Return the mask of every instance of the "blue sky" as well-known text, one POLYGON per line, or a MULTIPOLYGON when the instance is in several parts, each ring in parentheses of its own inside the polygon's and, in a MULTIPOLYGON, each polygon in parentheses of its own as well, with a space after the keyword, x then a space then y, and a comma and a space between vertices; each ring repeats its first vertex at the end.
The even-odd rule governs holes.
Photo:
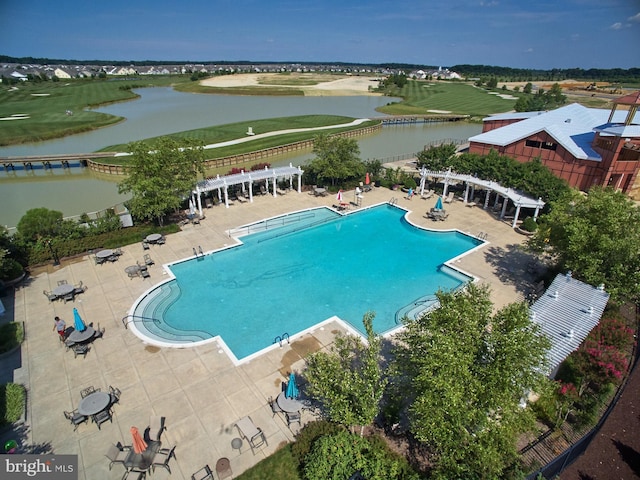
POLYGON ((63 0, 0 0, 0 55, 25 56, 85 60, 128 60, 233 61, 396 63, 443 66, 466 63, 504 66, 518 68, 623 68, 640 67, 640 0, 273 0, 126 0, 63 0))

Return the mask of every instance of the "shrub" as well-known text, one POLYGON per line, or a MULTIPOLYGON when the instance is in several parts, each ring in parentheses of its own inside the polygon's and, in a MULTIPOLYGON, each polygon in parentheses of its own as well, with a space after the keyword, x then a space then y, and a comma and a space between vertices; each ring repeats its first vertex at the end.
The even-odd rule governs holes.
POLYGON ((526 231, 530 232, 534 232, 537 228, 538 226, 535 220, 531 217, 526 217, 520 226, 520 228, 526 231))
POLYGON ((0 326, 0 354, 10 351, 15 347, 21 344, 24 339, 24 332, 22 323, 12 322, 0 326))
POLYGON ((305 459, 304 472, 305 478, 309 480, 343 480, 351 477, 354 473, 358 472, 368 480, 418 480, 418 476, 408 465, 405 459, 389 451, 384 441, 373 438, 361 437, 344 430, 333 434, 322 436, 315 441, 310 452, 305 459))
POLYGON ((25 408, 25 388, 21 385, 12 383, 8 383, 0 386, 0 399, 4 399, 4 403, 0 401, 0 425, 5 425, 17 422, 20 418, 25 408))
POLYGON ((303 427, 296 436, 296 440, 292 447, 292 454, 298 463, 298 464, 302 464, 306 455, 308 454, 311 449, 314 442, 320 437, 336 433, 344 430, 344 427, 338 424, 324 420, 320 420, 318 421, 310 422, 303 427))
POLYGON ((0 259, 0 280, 7 281, 12 280, 18 278, 22 274, 24 270, 21 264, 14 259, 5 257, 4 259, 0 259))
POLYGON ((404 181, 404 187, 408 189, 410 188, 415 190, 417 186, 417 184, 415 180, 411 177, 407 177, 404 181))

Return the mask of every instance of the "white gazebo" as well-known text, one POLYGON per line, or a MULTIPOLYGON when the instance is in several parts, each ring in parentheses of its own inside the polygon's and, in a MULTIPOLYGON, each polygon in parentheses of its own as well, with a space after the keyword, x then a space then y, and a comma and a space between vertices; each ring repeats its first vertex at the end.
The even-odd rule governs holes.
POLYGON ((449 185, 453 182, 464 182, 466 186, 464 194, 464 202, 466 203, 469 198, 474 198, 474 192, 476 188, 480 188, 486 191, 486 195, 483 203, 483 208, 487 210, 491 193, 496 191, 497 195, 493 206, 497 205, 500 197, 505 198, 500 213, 500 219, 504 218, 509 200, 513 203, 516 208, 512 225, 513 229, 516 227, 521 208, 530 208, 534 209, 534 213, 533 218, 536 219, 545 202, 540 198, 536 199, 529 197, 518 191, 510 188, 506 188, 493 181, 484 180, 468 174, 459 174, 450 170, 444 171, 433 171, 422 168, 421 172, 420 194, 424 193, 427 177, 441 178, 444 184, 443 196, 446 196, 449 185))
POLYGON ((297 174, 297 192, 301 193, 301 181, 303 170, 299 167, 293 167, 290 163, 289 166, 260 170, 245 172, 244 169, 241 173, 224 176, 217 175, 215 178, 211 178, 198 182, 193 192, 197 200, 197 207, 201 216, 203 214, 202 209, 201 194, 211 191, 217 190, 218 198, 222 203, 223 196, 225 205, 228 209, 229 203, 228 187, 236 185, 241 185, 242 191, 248 188, 249 197, 249 201, 253 203, 253 183, 259 181, 265 181, 265 185, 267 193, 272 193, 273 197, 277 197, 277 180, 280 178, 288 179, 290 187, 293 190, 293 176, 297 174))

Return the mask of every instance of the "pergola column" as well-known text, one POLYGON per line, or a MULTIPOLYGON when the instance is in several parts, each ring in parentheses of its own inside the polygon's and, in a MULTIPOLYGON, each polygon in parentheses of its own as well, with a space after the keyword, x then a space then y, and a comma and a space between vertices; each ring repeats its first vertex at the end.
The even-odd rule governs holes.
POLYGON ((224 199, 226 208, 229 208, 229 202, 228 191, 228 187, 225 183, 224 188, 224 199))

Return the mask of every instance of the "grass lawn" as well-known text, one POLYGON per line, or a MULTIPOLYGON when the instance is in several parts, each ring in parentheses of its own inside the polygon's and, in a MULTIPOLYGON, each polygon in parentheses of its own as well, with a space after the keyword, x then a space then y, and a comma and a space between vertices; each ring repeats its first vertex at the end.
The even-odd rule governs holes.
POLYGON ((189 82, 188 76, 161 76, 157 77, 139 78, 129 80, 101 80, 75 79, 35 83, 31 82, 22 82, 14 86, 0 85, 0 118, 7 119, 0 122, 0 146, 39 141, 57 138, 72 134, 91 130, 119 122, 122 118, 93 111, 89 108, 112 103, 131 100, 137 97, 131 90, 133 88, 151 86, 166 86, 179 82, 189 82), (74 112, 68 116, 67 111, 74 112))
MULTIPOLYGON (((388 93, 392 95, 397 95, 404 99, 401 103, 389 104, 377 109, 381 112, 394 115, 423 114, 432 113, 428 110, 446 111, 456 114, 465 114, 474 117, 482 117, 492 114, 511 111, 517 101, 504 99, 485 90, 466 83, 425 81, 408 81, 404 88, 388 93)), ((505 92, 498 90, 497 93, 510 94, 514 92, 505 92)))
MULTIPOLYGON (((206 145, 247 137, 246 133, 250 126, 255 134, 291 129, 320 127, 330 125, 335 125, 353 122, 354 118, 350 117, 326 115, 304 115, 306 116, 283 117, 262 120, 246 121, 223 125, 209 127, 171 134, 166 136, 178 140, 187 138, 194 139, 206 145)), ((205 150, 205 158, 210 159, 254 151, 313 138, 323 131, 311 131, 309 132, 290 133, 264 138, 258 138, 241 144, 205 150)), ((361 124, 357 126, 326 130, 327 133, 337 133, 377 124, 373 121, 361 124)), ((112 151, 127 152, 127 145, 116 145, 107 147, 101 151, 112 151)), ((126 163, 126 158, 119 157, 100 160, 104 163, 121 164, 126 163)), ((151 145, 158 137, 143 140, 151 145)))

